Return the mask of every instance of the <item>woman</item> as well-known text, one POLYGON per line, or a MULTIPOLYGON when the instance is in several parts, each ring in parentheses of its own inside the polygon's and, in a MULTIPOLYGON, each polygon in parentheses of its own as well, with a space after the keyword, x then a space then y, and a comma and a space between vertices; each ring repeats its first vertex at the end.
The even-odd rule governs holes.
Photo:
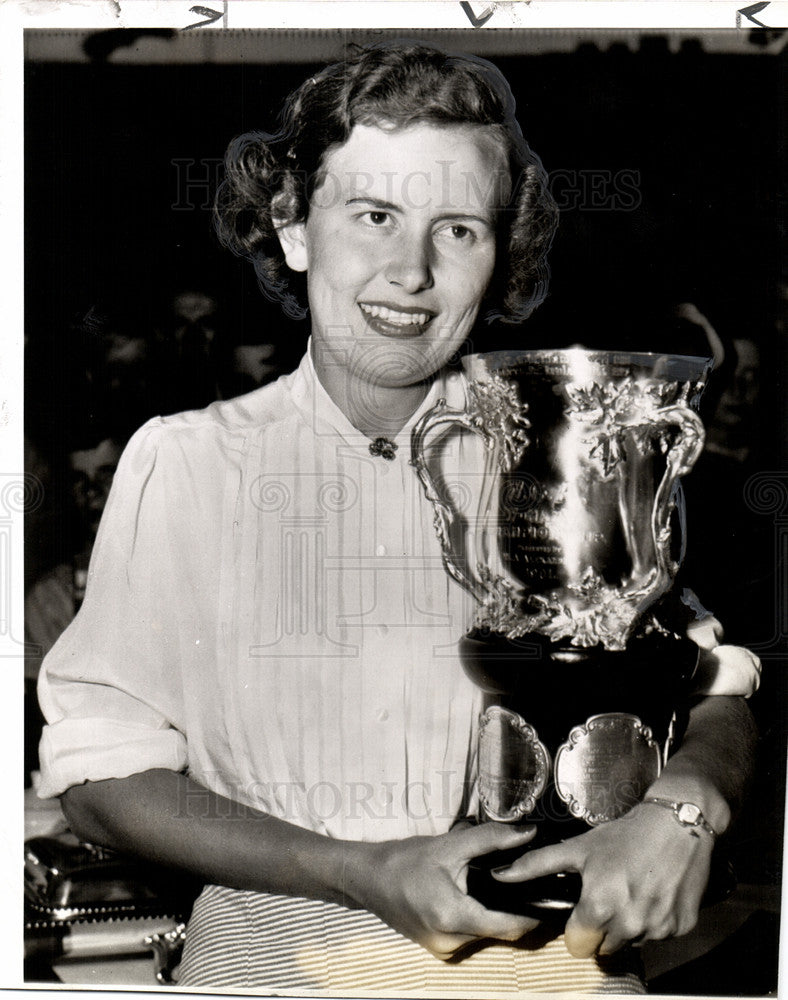
MULTIPOLYGON (((292 314, 300 309, 297 279, 305 275, 313 335, 298 371, 248 396, 145 425, 125 451, 99 537, 83 612, 47 660, 40 698, 48 721, 41 748, 45 795, 61 794, 68 819, 79 835, 195 871, 207 882, 189 924, 180 984, 303 990, 479 991, 638 989, 636 977, 595 956, 633 938, 658 936, 690 926, 703 890, 713 836, 691 836, 664 810, 644 806, 590 838, 568 842, 585 888, 566 940, 581 959, 569 959, 563 938, 524 917, 488 911, 465 893, 467 862, 492 850, 526 845, 532 830, 457 823, 470 814, 477 693, 457 663, 456 642, 469 618, 464 596, 442 569, 431 513, 406 458, 411 427, 440 395, 460 405, 465 385, 450 363, 482 315, 521 321, 543 299, 555 212, 540 164, 521 137, 507 84, 490 63, 396 44, 359 51, 307 81, 289 100, 278 136, 248 135, 231 145, 220 205, 223 240, 253 260, 263 287, 292 314), (642 901, 611 898, 609 885, 639 888, 644 870, 652 872, 642 901)), ((684 747, 650 793, 698 802, 717 833, 724 829, 740 792, 748 756, 748 716, 734 699, 707 699, 698 706, 684 747), (723 753, 713 744, 733 726, 745 735, 723 753)), ((459 475, 473 467, 475 439, 453 441, 447 457, 459 475)), ((537 851, 527 863, 550 867, 552 855, 537 851)), ((519 861, 506 877, 520 879, 519 861)))

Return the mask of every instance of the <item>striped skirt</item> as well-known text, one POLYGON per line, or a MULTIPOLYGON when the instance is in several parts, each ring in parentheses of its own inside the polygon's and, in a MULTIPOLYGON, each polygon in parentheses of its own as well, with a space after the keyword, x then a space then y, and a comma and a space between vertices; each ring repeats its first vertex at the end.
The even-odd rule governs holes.
POLYGON ((645 994, 645 988, 638 972, 639 958, 631 949, 605 959, 575 959, 567 952, 562 936, 546 936, 527 947, 496 942, 472 952, 459 961, 443 962, 392 929, 368 911, 348 909, 326 902, 207 886, 196 901, 187 932, 177 987, 217 987, 302 995, 347 995, 355 992, 370 996, 495 997, 550 992, 645 994))

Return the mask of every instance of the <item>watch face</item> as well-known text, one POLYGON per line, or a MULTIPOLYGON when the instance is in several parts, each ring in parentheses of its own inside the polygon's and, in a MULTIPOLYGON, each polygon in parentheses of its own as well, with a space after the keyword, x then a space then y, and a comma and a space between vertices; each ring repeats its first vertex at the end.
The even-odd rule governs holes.
POLYGON ((690 803, 682 803, 679 808, 677 814, 681 823, 688 825, 696 825, 701 815, 701 810, 697 805, 690 803))

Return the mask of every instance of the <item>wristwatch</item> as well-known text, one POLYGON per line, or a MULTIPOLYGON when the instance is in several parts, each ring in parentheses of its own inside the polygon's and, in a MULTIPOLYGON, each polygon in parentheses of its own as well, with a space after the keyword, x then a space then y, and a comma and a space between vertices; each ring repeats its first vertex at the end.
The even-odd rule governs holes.
POLYGON ((705 818, 699 806, 691 802, 679 802, 657 797, 651 797, 643 800, 644 804, 654 804, 670 810, 679 824, 691 829, 701 828, 716 839, 717 833, 705 818))

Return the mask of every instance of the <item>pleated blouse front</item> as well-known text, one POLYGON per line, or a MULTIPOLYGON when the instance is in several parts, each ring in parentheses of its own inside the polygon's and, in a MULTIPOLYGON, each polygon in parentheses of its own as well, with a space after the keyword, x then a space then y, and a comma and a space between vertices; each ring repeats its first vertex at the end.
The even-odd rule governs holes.
MULTIPOLYGON (((455 650, 471 614, 469 599, 444 571, 431 510, 409 460, 411 426, 441 395, 462 406, 464 379, 454 374, 441 378, 399 436, 393 461, 370 453, 369 440, 354 429, 321 388, 307 355, 296 372, 255 393, 199 411, 151 421, 135 435, 123 456, 97 540, 84 608, 45 661, 40 692, 47 723, 42 743, 43 795, 53 795, 82 780, 118 777, 153 767, 183 769, 212 789, 304 827, 335 837, 374 840, 444 832, 467 805, 479 695, 462 671, 455 650)), ((444 467, 460 469, 481 445, 458 435, 444 450, 444 467)))

